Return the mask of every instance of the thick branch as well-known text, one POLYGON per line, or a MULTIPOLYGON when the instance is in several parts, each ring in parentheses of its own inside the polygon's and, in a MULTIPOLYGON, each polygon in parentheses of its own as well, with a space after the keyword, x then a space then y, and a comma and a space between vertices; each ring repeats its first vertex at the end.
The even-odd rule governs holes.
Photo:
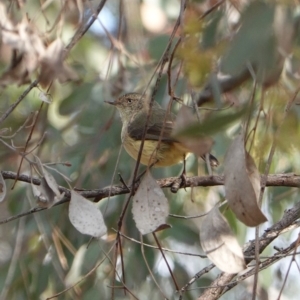
MULTIPOLYGON (((124 194, 126 194, 130 192, 127 187, 123 186, 114 186, 110 186, 101 189, 87 190, 78 190, 83 197, 90 198, 97 198, 98 201, 109 196, 114 196, 124 194)), ((266 186, 275 186, 296 187, 300 187, 300 176, 293 173, 287 174, 271 174, 267 176, 266 186)), ((224 175, 215 175, 213 176, 201 176, 187 177, 185 187, 194 187, 201 186, 206 187, 224 185, 224 175)), ((31 183, 31 177, 27 175, 22 174, 17 177, 17 175, 15 172, 7 171, 2 171, 3 179, 16 179, 24 182, 31 183)), ((163 188, 171 187, 175 180, 178 180, 178 177, 171 177, 157 180, 158 184, 163 188)), ((64 187, 60 187, 60 191, 65 193, 65 197, 69 199, 70 197, 70 190, 64 187)), ((40 184, 40 180, 37 177, 32 179, 33 184, 38 185, 40 184)), ((265 176, 261 175, 261 180, 263 180, 265 176)))
MULTIPOLYGON (((131 187, 127 187, 123 185, 121 186, 110 186, 99 189, 90 190, 74 189, 86 198, 94 198, 95 203, 110 196, 120 195, 129 193, 131 191, 131 187)), ((300 175, 292 174, 273 174, 268 176, 266 186, 275 186, 298 187, 300 186, 300 175)), ((223 185, 224 183, 224 176, 220 175, 215 176, 196 176, 187 178, 185 187, 192 187, 201 186, 205 187, 223 185)), ((36 178, 32 178, 27 175, 21 173, 18 177, 15 172, 5 171, 1 171, 2 175, 4 179, 11 179, 31 183, 38 185, 40 184, 40 179, 36 178)), ((0 220, 0 224, 6 223, 24 216, 47 209, 43 207, 35 207, 30 210, 8 218, 4 220, 0 220)), ((157 180, 158 184, 163 188, 171 187, 175 180, 178 180, 178 177, 171 177, 157 180)), ((54 206, 69 202, 71 194, 70 190, 64 187, 59 187, 60 192, 65 194, 63 199, 55 204, 54 206)), ((262 175, 261 180, 266 179, 262 175)), ((137 188, 138 184, 134 187, 137 188)))

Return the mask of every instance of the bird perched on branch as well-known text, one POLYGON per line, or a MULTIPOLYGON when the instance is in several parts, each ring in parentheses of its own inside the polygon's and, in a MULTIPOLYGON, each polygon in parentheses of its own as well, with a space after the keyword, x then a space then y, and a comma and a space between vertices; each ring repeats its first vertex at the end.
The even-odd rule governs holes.
MULTIPOLYGON (((176 117, 173 113, 169 112, 161 107, 155 100, 150 111, 150 104, 146 97, 141 94, 135 93, 129 93, 122 96, 113 102, 109 101, 105 102, 115 106, 119 111, 123 125, 122 127, 121 138, 125 149, 131 157, 137 160, 142 140, 144 139, 144 144, 140 162, 145 165, 150 166, 161 167, 170 166, 182 162, 191 151, 182 143, 173 136, 173 130, 176 117), (146 123, 147 127, 145 132, 146 123)), ((213 155, 209 154, 210 165, 214 167, 218 165, 218 161, 213 155)), ((205 161, 205 155, 201 156, 205 161)))

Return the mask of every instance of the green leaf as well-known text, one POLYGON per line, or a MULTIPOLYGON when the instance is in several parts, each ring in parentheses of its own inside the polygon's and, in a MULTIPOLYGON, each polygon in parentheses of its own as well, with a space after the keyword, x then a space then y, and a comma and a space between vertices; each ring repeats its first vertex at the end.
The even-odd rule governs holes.
POLYGON ((165 50, 169 41, 169 36, 165 35, 163 35, 155 37, 149 41, 148 49, 151 57, 158 61, 161 57, 165 50))
POLYGON ((240 72, 250 63, 260 70, 263 71, 273 66, 276 57, 274 53, 277 53, 275 45, 276 45, 273 27, 274 7, 268 4, 259 1, 255 1, 248 6, 242 15, 241 20, 241 27, 232 42, 228 52, 223 57, 221 67, 222 71, 233 75, 240 72))
POLYGON ((196 123, 191 125, 184 128, 175 135, 177 136, 192 137, 196 138, 201 137, 212 135, 223 130, 235 121, 241 118, 245 113, 247 109, 245 108, 235 113, 230 113, 219 115, 221 114, 216 114, 203 122, 204 123, 196 123))
POLYGON ((76 87, 71 94, 62 101, 59 107, 59 113, 63 115, 67 115, 75 112, 81 109, 82 105, 86 104, 87 100, 90 99, 91 93, 95 83, 83 83, 85 84, 76 87))

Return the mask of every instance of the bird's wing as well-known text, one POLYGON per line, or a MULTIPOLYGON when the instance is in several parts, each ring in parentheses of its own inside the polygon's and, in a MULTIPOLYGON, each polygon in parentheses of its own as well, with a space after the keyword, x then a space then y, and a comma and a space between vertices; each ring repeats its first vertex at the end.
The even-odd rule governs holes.
MULTIPOLYGON (((172 114, 167 114, 166 110, 160 109, 162 110, 156 111, 156 116, 154 119, 152 115, 150 116, 145 136, 145 140, 152 140, 156 141, 160 140, 164 142, 167 142, 171 143, 177 141, 171 136, 173 128, 175 116, 172 114)), ((144 130, 146 123, 147 117, 143 116, 143 117, 136 116, 132 122, 128 126, 128 133, 130 137, 136 140, 141 140, 143 137, 144 130)))

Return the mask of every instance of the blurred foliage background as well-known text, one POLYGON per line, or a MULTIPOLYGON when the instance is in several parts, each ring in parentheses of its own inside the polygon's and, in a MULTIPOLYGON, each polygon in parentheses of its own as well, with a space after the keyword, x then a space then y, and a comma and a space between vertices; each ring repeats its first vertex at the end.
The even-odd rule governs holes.
MULTIPOLYGON (((44 163, 56 163, 51 166, 71 179, 71 186, 82 189, 97 189, 112 185, 121 185, 118 172, 129 185, 136 163, 121 147, 121 121, 114 108, 103 102, 110 101, 127 92, 155 92, 155 99, 166 108, 173 95, 190 105, 203 104, 199 110, 202 122, 248 106, 250 112, 227 126, 212 128, 214 143, 212 152, 221 163, 215 174, 223 174, 222 162, 229 144, 240 128, 241 124, 247 124, 249 138, 247 146, 261 173, 264 172, 272 142, 276 139, 276 149, 269 173, 297 173, 300 167, 299 150, 299 125, 300 113, 297 94, 294 103, 285 117, 285 107, 298 90, 300 41, 299 36, 299 4, 295 1, 249 1, 245 0, 217 1, 212 0, 194 1, 164 0, 98 1, 2 1, 0 72, 1 93, 0 110, 3 115, 28 87, 30 82, 41 78, 41 73, 45 71, 50 80, 43 86, 34 87, 1 124, 1 170, 17 172, 21 162, 20 155, 32 133, 26 152, 41 144, 27 157, 33 160, 33 152, 44 163), (14 24, 27 24, 27 35, 36 34, 46 47, 58 37, 67 48, 61 54, 71 71, 51 70, 51 64, 55 67, 64 60, 55 61, 48 57, 46 72, 38 55, 29 61, 35 67, 30 69, 25 44, 16 51, 10 45, 20 43, 21 34, 14 40, 4 35, 3 30, 8 27, 3 14, 14 24), (88 32, 79 31, 96 17, 88 32), (65 82, 56 81, 64 71, 68 76, 65 82), (19 61, 26 62, 26 68, 20 68, 19 61), (51 103, 42 102, 42 97, 46 97, 51 103), (203 97, 206 91, 212 97, 203 97), (280 125, 280 133, 275 135, 280 125)), ((87 247, 90 238, 79 233, 68 220, 68 202, 0 225, 0 281, 1 299, 45 299, 76 283, 74 288, 59 295, 56 299, 161 299, 180 299, 169 272, 159 250, 138 244, 141 239, 128 208, 121 233, 135 240, 122 239, 122 244, 126 286, 134 296, 120 288, 112 288, 123 284, 117 275, 113 282, 113 262, 117 260, 117 271, 122 275, 120 254, 114 251, 115 231, 127 195, 120 195, 98 202, 109 231, 106 240, 94 241, 87 247), (99 264, 89 276, 82 277, 99 264)), ((196 255, 203 254, 199 240, 199 222, 195 219, 169 218, 170 229, 157 233, 162 246, 174 250, 165 254, 179 286, 183 287, 198 272, 211 262, 196 255)), ((280 299, 299 299, 299 253, 289 271, 290 257, 283 257, 279 262, 260 272, 257 299, 275 299, 284 285, 283 294, 280 299)), ((164 189, 170 204, 170 213, 183 216, 192 216, 206 212, 218 202, 224 200, 223 186, 182 189, 176 194, 164 189)), ((260 232, 281 219, 284 211, 293 206, 298 197, 298 188, 282 187, 267 187, 261 208, 269 220, 261 226, 260 232)), ((13 180, 6 180, 8 194, 1 204, 0 215, 1 221, 37 206, 28 183, 17 182, 12 190, 13 180)), ((215 268, 197 281, 182 295, 182 299, 196 299, 220 272, 215 268)), ((226 216, 241 245, 255 237, 254 230, 240 223, 230 211, 226 211, 226 216)), ((250 299, 252 290, 251 277, 224 295, 220 299, 250 299)), ((274 252, 273 246, 285 248, 300 232, 295 228, 280 236, 262 254, 270 257, 274 252)), ((187 176, 207 175, 205 164, 191 155, 187 161, 187 176)), ((152 170, 155 178, 178 176, 183 166, 177 166, 152 170)), ((59 185, 68 187, 66 180, 57 172, 51 171, 59 185)), ((23 160, 20 172, 31 176, 29 161, 23 160)), ((145 244, 157 245, 150 234, 142 238, 145 244)), ((182 104, 174 103, 172 109, 177 112, 182 104)))

